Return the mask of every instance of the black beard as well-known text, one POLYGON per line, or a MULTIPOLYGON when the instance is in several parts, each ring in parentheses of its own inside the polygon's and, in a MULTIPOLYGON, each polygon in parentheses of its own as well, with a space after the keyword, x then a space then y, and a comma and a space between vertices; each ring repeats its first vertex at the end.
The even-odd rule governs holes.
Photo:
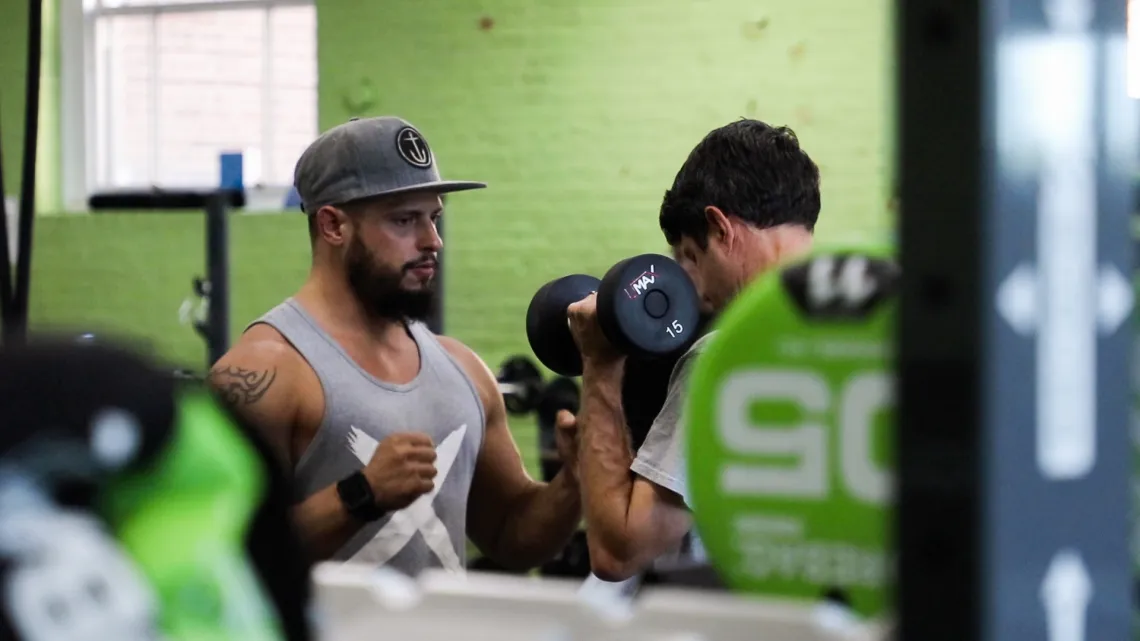
POLYGON ((415 291, 405 289, 400 285, 404 275, 418 263, 423 263, 422 259, 407 264, 397 271, 392 271, 377 266, 378 261, 358 239, 354 238, 350 245, 346 257, 347 280, 350 288, 366 312, 373 318, 397 321, 422 321, 427 319, 435 309, 436 293, 433 282, 428 284, 424 289, 415 291))

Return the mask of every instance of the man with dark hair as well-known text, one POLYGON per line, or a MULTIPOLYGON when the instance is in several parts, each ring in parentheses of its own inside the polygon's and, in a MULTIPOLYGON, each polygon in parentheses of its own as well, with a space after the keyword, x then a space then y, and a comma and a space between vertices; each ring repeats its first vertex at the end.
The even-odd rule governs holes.
MULTIPOLYGON (((820 207, 819 172, 790 129, 742 119, 712 131, 691 152, 664 198, 659 215, 661 227, 677 259, 696 284, 705 313, 719 313, 754 277, 809 250, 820 207)), ((621 403, 623 358, 606 340, 597 321, 594 294, 570 306, 570 325, 583 356, 582 395, 577 421, 580 441, 579 473, 591 562, 595 575, 610 582, 630 578, 663 556, 700 560, 703 551, 692 533, 686 486, 682 428, 687 379, 697 355, 712 333, 701 338, 675 363, 664 404, 637 453, 631 450, 621 403)))
POLYGON ((422 321, 432 308, 441 242, 438 227, 444 193, 481 188, 483 183, 443 180, 424 136, 407 121, 391 117, 354 119, 323 133, 302 155, 295 169, 295 184, 309 219, 313 258, 310 276, 295 294, 253 322, 211 371, 210 381, 236 412, 263 432, 295 487, 293 515, 300 534, 316 558, 383 564, 413 575, 429 566, 463 571, 468 538, 499 565, 512 570, 535 567, 560 553, 578 526, 580 515, 572 415, 563 412, 555 438, 566 465, 548 484, 534 480, 526 472, 508 426, 504 404, 495 376, 481 358, 457 339, 433 334, 422 321))

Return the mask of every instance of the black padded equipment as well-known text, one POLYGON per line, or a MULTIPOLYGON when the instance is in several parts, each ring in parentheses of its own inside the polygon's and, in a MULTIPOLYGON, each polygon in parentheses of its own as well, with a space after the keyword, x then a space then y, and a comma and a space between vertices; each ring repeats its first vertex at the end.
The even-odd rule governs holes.
POLYGON ((562 463, 557 452, 555 435, 557 413, 562 410, 567 410, 574 414, 578 413, 580 402, 580 390, 574 379, 567 377, 555 377, 544 389, 536 408, 537 425, 539 434, 539 461, 543 480, 549 483, 561 469, 562 463))
MULTIPOLYGON (((145 474, 150 466, 161 465, 168 450, 176 445, 174 429, 181 386, 200 388, 200 382, 176 378, 168 367, 151 362, 130 350, 104 342, 77 344, 72 336, 33 340, 26 344, 0 349, 0 405, 5 429, 0 430, 0 460, 14 461, 42 482, 59 506, 95 514, 109 476, 131 469, 145 474), (91 447, 93 418, 108 407, 130 413, 140 435, 139 444, 128 463, 112 470, 101 464, 91 447)), ((310 601, 310 562, 291 524, 292 494, 285 477, 278 471, 277 460, 256 429, 226 410, 231 426, 249 441, 256 453, 267 486, 249 524, 244 546, 253 567, 274 605, 287 641, 307 641, 311 636, 306 612, 310 601)))
POLYGON ((543 389, 544 381, 541 373, 537 366, 528 358, 524 356, 513 356, 503 362, 497 374, 497 382, 507 410, 510 414, 521 416, 527 414, 536 408, 543 389))

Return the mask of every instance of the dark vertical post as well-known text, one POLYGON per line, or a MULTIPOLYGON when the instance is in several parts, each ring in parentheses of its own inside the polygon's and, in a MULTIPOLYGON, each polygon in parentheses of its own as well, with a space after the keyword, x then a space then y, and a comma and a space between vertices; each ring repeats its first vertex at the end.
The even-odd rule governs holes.
POLYGON ((1138 139, 1134 125, 1136 108, 1125 95, 1125 2, 1103 0, 901 0, 897 3, 899 56, 902 299, 899 330, 898 497, 897 529, 900 638, 906 641, 1039 641, 1124 641, 1130 634, 1129 456, 1131 265, 1129 172, 1138 139))
POLYGON ((206 205, 206 248, 208 292, 208 309, 206 335, 209 362, 207 367, 212 367, 225 353, 229 347, 229 292, 228 288, 229 276, 228 208, 229 194, 223 190, 208 197, 206 205))
POLYGON ((5 327, 6 340, 25 341, 27 332, 29 308, 30 274, 35 211, 35 184, 38 137, 38 118, 42 39, 42 0, 30 0, 29 11, 25 107, 25 122, 22 176, 20 193, 15 281, 12 293, 12 303, 5 327))
POLYGON ((5 196, 2 155, 0 152, 0 330, 6 333, 10 326, 10 315, 15 304, 13 293, 12 270, 12 258, 9 250, 8 215, 5 196))

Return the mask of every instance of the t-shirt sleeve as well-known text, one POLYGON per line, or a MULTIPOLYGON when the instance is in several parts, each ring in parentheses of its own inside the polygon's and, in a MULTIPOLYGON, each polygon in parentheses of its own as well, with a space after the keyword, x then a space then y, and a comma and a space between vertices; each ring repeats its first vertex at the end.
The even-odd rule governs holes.
POLYGON ((684 408, 688 380, 696 360, 698 350, 695 344, 677 363, 671 376, 665 401, 649 430, 631 465, 632 471, 657 485, 676 493, 689 505, 688 499, 684 445, 684 408))

